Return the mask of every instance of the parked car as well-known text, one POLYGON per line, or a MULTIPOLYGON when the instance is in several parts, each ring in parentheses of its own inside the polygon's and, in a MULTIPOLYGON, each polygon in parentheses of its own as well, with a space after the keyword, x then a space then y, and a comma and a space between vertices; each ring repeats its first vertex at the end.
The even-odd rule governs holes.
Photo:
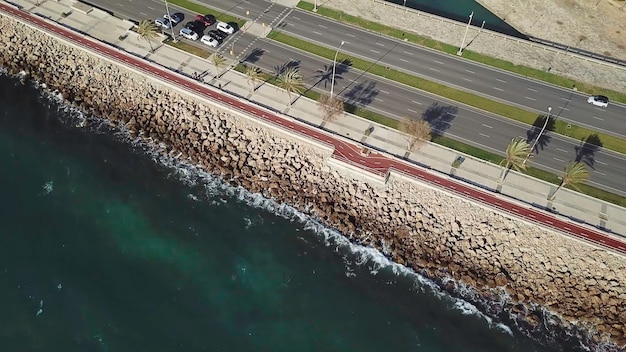
POLYGON ((172 24, 171 23, 168 19, 162 18, 158 18, 154 21, 158 28, 159 27, 166 29, 168 29, 172 28, 172 24))
POLYGON ((216 30, 210 30, 207 34, 213 38, 219 41, 220 43, 226 38, 227 34, 223 32, 216 30))
POLYGON ((205 35, 199 40, 203 43, 209 46, 214 48, 217 47, 220 43, 219 41, 209 35, 205 35))
POLYGON ((596 106, 603 107, 608 107, 609 100, 608 97, 600 95, 595 95, 597 96, 590 96, 587 101, 587 102, 596 106))
POLYGON ((217 29, 225 33, 229 34, 233 34, 234 32, 234 28, 228 24, 220 21, 220 22, 217 23, 217 29))
POLYGON ((171 15, 166 14, 162 17, 165 19, 170 20, 173 24, 174 25, 178 24, 182 19, 182 17, 178 14, 169 14, 171 15))
POLYGON ((204 24, 198 21, 190 21, 186 23, 184 27, 189 29, 197 33, 202 33, 204 29, 204 24))
POLYGON ((189 28, 185 27, 180 30, 180 35, 185 38, 188 39, 193 40, 197 40, 199 37, 198 33, 197 33, 189 28))
POLYGON ((195 17, 195 20, 202 22, 206 27, 210 26, 216 22, 216 17, 210 14, 202 15, 200 14, 195 17))

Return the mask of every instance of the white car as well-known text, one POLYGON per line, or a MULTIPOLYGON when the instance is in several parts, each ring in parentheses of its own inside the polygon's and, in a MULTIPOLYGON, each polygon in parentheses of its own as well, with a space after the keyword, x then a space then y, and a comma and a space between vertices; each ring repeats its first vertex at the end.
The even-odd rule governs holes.
POLYGON ((203 43, 209 46, 214 48, 218 46, 219 44, 219 42, 215 39, 212 37, 208 35, 205 35, 199 40, 203 43))
POLYGON ((186 27, 180 30, 180 35, 185 38, 188 39, 192 40, 196 40, 200 37, 199 36, 197 33, 186 27))
POLYGON ((596 96, 590 96, 587 101, 587 102, 596 106, 603 107, 605 108, 608 107, 609 100, 606 96, 598 95, 596 96))
POLYGON ((181 17, 177 14, 169 14, 171 15, 166 14, 162 17, 172 22, 175 26, 177 24, 181 21, 181 17))
POLYGON ((218 22, 216 26, 218 30, 219 30, 228 34, 233 34, 234 32, 234 28, 228 24, 220 21, 221 22, 218 22))
POLYGON ((155 20, 155 24, 159 27, 166 29, 168 29, 172 28, 172 24, 171 23, 168 19, 162 18, 158 18, 155 20))

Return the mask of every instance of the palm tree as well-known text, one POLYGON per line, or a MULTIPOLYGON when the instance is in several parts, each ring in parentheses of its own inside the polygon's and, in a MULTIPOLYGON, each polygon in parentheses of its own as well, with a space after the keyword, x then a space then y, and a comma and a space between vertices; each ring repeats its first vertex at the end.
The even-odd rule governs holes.
POLYGON ((251 86, 250 91, 251 93, 255 91, 256 89, 256 81, 260 81, 262 78, 261 70, 258 67, 254 66, 247 66, 246 69, 245 73, 249 82, 251 86))
POLYGON ((523 137, 514 137, 507 147, 505 152, 505 156, 499 165, 503 166, 500 176, 498 180, 498 184, 502 184, 506 175, 508 170, 512 167, 518 171, 526 171, 526 159, 532 157, 531 147, 523 137))
POLYGON ((327 122, 331 121, 344 111, 344 104, 342 100, 336 96, 331 97, 323 93, 318 100, 318 106, 321 111, 323 115, 323 121, 327 122))
POLYGON ((158 30, 155 23, 149 20, 142 20, 139 24, 137 31, 138 35, 138 38, 145 40, 149 43, 152 52, 154 52, 154 49, 152 45, 151 40, 158 37, 158 30))
POLYGON ((412 119, 406 118, 398 124, 398 129, 408 135, 408 140, 407 151, 413 151, 417 149, 426 141, 430 141, 431 137, 431 125, 426 121, 422 119, 412 119))
POLYGON ((211 56, 211 60, 216 69, 216 73, 215 76, 218 80, 218 83, 221 87, 219 71, 220 67, 224 66, 226 62, 226 60, 223 55, 219 54, 220 53, 216 53, 211 56))
POLYGON ((288 101, 286 106, 290 106, 292 104, 291 99, 291 93, 301 93, 304 89, 303 77, 297 67, 288 67, 279 75, 276 82, 278 87, 286 90, 288 95, 288 101))
POLYGON ((564 186, 570 185, 574 188, 579 191, 578 184, 581 184, 587 181, 591 177, 584 163, 582 162, 570 162, 565 168, 563 176, 560 184, 548 198, 551 202, 555 197, 557 192, 564 186))

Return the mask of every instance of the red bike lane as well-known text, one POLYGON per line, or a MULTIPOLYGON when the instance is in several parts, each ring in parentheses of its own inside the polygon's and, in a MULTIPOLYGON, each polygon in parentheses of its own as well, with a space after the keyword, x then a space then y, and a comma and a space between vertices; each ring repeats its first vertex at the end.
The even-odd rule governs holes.
POLYGON ((434 174, 421 167, 398 160, 394 157, 374 152, 365 156, 360 153, 361 147, 353 143, 349 143, 321 130, 301 124, 289 118, 279 116, 248 102, 244 102, 167 69, 158 67, 125 52, 74 31, 49 22, 39 17, 0 2, 0 10, 11 15, 35 27, 55 34, 117 62, 130 66, 168 84, 175 84, 188 91, 221 103, 271 123, 289 131, 302 134, 309 138, 333 147, 333 157, 360 168, 365 172, 369 172, 380 176, 392 171, 399 172, 453 193, 507 213, 561 232, 614 251, 626 254, 626 239, 622 241, 584 226, 564 220, 552 214, 538 209, 523 207, 499 197, 493 193, 434 174))

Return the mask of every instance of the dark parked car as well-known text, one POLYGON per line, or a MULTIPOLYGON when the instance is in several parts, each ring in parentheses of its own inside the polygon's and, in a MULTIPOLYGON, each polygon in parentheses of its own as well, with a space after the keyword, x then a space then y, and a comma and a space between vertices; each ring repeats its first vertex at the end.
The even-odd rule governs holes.
POLYGON ((184 27, 189 29, 195 32, 200 34, 203 32, 204 28, 204 24, 198 21, 190 21, 186 23, 184 27))
POLYGON ((206 27, 210 26, 216 22, 216 20, 215 16, 211 15, 212 14, 200 15, 200 14, 195 17, 195 20, 203 23, 205 27, 206 27))
POLYGON ((217 30, 210 30, 207 34, 213 38, 219 41, 220 43, 226 38, 227 34, 217 30))

